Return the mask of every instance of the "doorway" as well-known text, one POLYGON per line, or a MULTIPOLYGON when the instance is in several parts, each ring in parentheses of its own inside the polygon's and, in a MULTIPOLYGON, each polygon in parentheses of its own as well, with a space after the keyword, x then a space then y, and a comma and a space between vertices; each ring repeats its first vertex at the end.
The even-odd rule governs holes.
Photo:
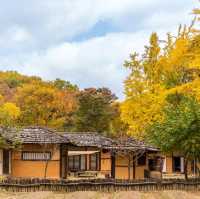
POLYGON ((173 157, 173 172, 181 172, 181 157, 173 157))
POLYGON ((8 175, 10 172, 10 151, 8 150, 3 150, 3 173, 4 175, 8 175))

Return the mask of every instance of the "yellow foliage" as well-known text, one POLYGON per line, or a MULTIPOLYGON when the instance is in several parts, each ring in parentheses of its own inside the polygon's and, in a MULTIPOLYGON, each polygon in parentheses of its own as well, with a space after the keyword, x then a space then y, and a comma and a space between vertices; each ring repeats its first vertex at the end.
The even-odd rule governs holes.
POLYGON ((156 121, 161 121, 163 118, 162 111, 161 111, 163 106, 165 102, 166 93, 160 90, 155 93, 153 93, 149 92, 141 95, 135 98, 125 100, 125 101, 121 106, 121 114, 123 121, 124 121, 129 124, 129 131, 133 134, 138 136, 136 137, 142 137, 145 129, 149 124, 151 124, 156 121))
POLYGON ((56 128, 63 128, 65 124, 71 122, 71 116, 76 107, 75 93, 74 91, 60 90, 57 89, 52 86, 47 84, 42 84, 36 82, 32 84, 25 84, 21 87, 17 89, 17 93, 16 94, 15 99, 21 110, 22 113, 20 117, 21 124, 23 121, 23 125, 35 125, 35 124, 44 126, 48 126, 56 128))
POLYGON ((129 127, 129 133, 133 134, 139 137, 143 137, 147 127, 157 121, 161 121, 163 118, 162 108, 167 103, 166 98, 169 94, 181 93, 185 95, 194 96, 200 103, 200 34, 195 33, 192 31, 192 27, 185 27, 183 28, 179 27, 178 36, 173 40, 169 33, 167 39, 161 49, 158 36, 154 32, 150 38, 150 42, 149 46, 145 46, 145 52, 141 58, 137 53, 133 53, 128 61, 125 62, 125 67, 129 68, 131 72, 125 82, 125 90, 126 98, 121 107, 121 115, 122 119, 129 127))
POLYGON ((1 108, 1 111, 7 115, 12 119, 17 119, 20 115, 20 111, 19 107, 17 107, 14 103, 10 103, 8 102, 4 104, 3 104, 1 108))
POLYGON ((3 104, 4 99, 2 95, 0 95, 0 104, 3 104))

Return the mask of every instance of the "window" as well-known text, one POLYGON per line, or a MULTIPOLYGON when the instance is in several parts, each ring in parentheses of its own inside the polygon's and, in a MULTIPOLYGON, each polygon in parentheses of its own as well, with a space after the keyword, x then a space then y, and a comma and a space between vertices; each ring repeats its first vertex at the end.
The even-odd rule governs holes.
POLYGON ((176 172, 180 172, 181 170, 181 161, 180 157, 173 157, 173 171, 176 172))
POLYGON ((81 163, 80 161, 81 167, 80 165, 81 170, 86 170, 86 156, 85 155, 81 155, 81 163))
POLYGON ((80 166, 80 156, 74 156, 74 165, 73 165, 75 170, 79 170, 80 166))
POLYGON ((178 157, 173 157, 173 172, 184 172, 184 158, 182 157, 176 156, 178 157))
POLYGON ((146 154, 143 155, 137 159, 137 165, 140 166, 145 166, 146 164, 146 154))
POLYGON ((84 155, 75 155, 73 156, 69 156, 68 159, 68 168, 70 171, 85 170, 86 170, 86 156, 84 155))
POLYGON ((148 162, 148 166, 150 171, 155 171, 156 169, 156 159, 149 159, 148 162))
POLYGON ((196 174, 198 170, 197 164, 198 166, 198 164, 196 159, 195 159, 191 161, 191 170, 193 174, 196 174))
POLYGON ((163 170, 162 166, 164 162, 164 159, 162 159, 159 157, 155 157, 151 159, 148 159, 148 166, 150 171, 161 171, 162 168, 163 170))
POLYGON ((93 153, 95 154, 91 154, 90 157, 90 170, 94 170, 94 171, 99 169, 99 154, 97 153, 93 153))
POLYGON ((22 160, 36 160, 40 161, 41 160, 50 160, 51 158, 51 152, 22 152, 22 160))
POLYGON ((68 159, 68 168, 69 170, 73 170, 74 166, 73 157, 75 156, 69 156, 68 159))

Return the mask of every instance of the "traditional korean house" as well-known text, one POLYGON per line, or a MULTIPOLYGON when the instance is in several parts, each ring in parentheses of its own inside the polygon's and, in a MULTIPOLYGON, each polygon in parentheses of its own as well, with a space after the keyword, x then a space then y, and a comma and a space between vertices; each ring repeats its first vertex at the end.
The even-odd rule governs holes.
POLYGON ((72 175, 77 174, 80 176, 88 176, 93 173, 98 177, 102 178, 109 177, 107 178, 126 179, 142 179, 146 177, 152 177, 151 174, 153 174, 153 177, 160 177, 161 172, 159 158, 157 155, 158 151, 156 148, 148 146, 141 142, 135 140, 131 138, 126 138, 119 140, 115 140, 93 133, 64 133, 63 136, 71 143, 67 145, 68 155, 68 174, 72 175))
POLYGON ((144 143, 132 138, 128 138, 124 138, 118 139, 114 145, 110 147, 109 147, 112 152, 114 155, 113 167, 114 171, 114 178, 119 179, 142 179, 151 177, 156 178, 161 178, 161 159, 159 155, 159 150, 154 147, 146 145, 144 143))
POLYGON ((44 177, 51 178, 60 178, 60 153, 61 147, 60 149, 61 144, 65 142, 62 136, 58 134, 52 130, 44 128, 36 127, 29 127, 31 128, 26 128, 19 131, 19 139, 21 143, 20 147, 16 149, 11 151, 10 156, 11 154, 10 161, 10 175, 14 177, 31 177, 46 178, 44 177))
POLYGON ((149 177, 158 177, 160 174, 160 159, 156 148, 148 146, 143 143, 130 138, 115 140, 93 133, 58 133, 50 129, 38 127, 31 127, 22 129, 18 132, 16 138, 22 143, 17 149, 2 149, 0 152, 0 170, 1 174, 8 175, 12 177, 39 178, 52 178, 57 179, 61 178, 65 179, 96 178, 135 179, 141 179, 149 177))
POLYGON ((67 146, 68 154, 68 169, 67 167, 68 175, 70 176, 78 174, 80 176, 90 176, 95 175, 98 177, 111 177, 111 151, 107 148, 113 145, 113 140, 109 138, 93 133, 64 133, 63 135, 69 142, 67 146))

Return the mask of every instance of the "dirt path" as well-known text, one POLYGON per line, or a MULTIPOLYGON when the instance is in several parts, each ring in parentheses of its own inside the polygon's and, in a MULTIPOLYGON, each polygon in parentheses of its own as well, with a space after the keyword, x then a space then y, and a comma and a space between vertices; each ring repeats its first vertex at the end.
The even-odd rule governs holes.
POLYGON ((42 192, 22 193, 16 193, 0 192, 0 199, 200 199, 200 192, 194 192, 196 193, 191 192, 175 191, 152 192, 134 192, 128 191, 130 192, 122 192, 110 193, 90 192, 82 192, 66 193, 62 193, 42 192))

